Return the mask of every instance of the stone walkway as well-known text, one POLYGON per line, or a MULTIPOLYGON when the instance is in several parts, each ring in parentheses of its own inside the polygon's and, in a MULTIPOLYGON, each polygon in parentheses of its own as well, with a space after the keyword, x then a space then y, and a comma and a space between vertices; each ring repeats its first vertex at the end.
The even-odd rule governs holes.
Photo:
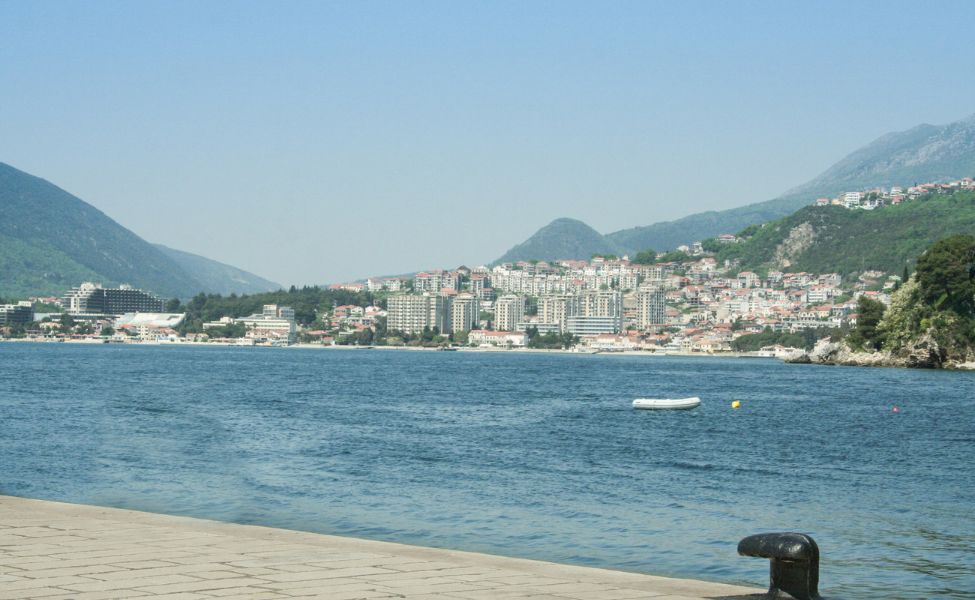
POLYGON ((0 496, 0 599, 93 600, 142 597, 156 599, 240 598, 246 600, 286 598, 321 598, 333 600, 387 598, 435 600, 529 599, 534 600, 627 600, 631 599, 682 600, 709 598, 755 598, 756 589, 461 552, 129 511, 0 496))

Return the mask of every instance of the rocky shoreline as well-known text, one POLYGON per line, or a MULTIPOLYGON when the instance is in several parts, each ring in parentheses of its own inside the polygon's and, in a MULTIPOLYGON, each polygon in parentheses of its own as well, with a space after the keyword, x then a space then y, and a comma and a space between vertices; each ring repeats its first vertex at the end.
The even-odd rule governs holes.
POLYGON ((827 339, 820 340, 811 351, 796 354, 786 358, 785 362, 800 364, 812 364, 875 367, 895 367, 902 368, 975 370, 975 357, 969 356, 958 357, 950 355, 931 335, 925 335, 895 354, 888 351, 877 351, 871 352, 852 350, 845 341, 834 342, 827 339))

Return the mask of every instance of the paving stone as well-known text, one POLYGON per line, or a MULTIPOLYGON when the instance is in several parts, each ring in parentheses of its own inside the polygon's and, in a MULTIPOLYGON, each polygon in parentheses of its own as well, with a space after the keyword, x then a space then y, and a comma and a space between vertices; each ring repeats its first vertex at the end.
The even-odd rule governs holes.
POLYGON ((304 572, 282 572, 261 576, 266 580, 274 582, 289 582, 319 579, 328 579, 382 575, 389 575, 393 573, 389 570, 375 567, 353 567, 351 568, 329 569, 320 569, 316 571, 304 572))
POLYGON ((115 600, 144 597, 148 595, 147 593, 130 590, 122 591, 77 592, 64 595, 57 595, 46 598, 45 600, 115 600))
POLYGON ((266 583, 264 580, 247 577, 239 577, 231 579, 207 580, 200 580, 189 582, 155 585, 142 585, 132 586, 139 590, 145 591, 158 595, 164 594, 186 592, 200 592, 232 587, 239 587, 257 584, 262 584, 266 583))
POLYGON ((92 579, 76 576, 63 576, 58 577, 34 579, 22 578, 18 581, 6 582, 2 584, 2 589, 6 591, 17 590, 27 590, 32 588, 55 587, 60 587, 70 585, 92 583, 92 579))
POLYGON ((65 589, 47 587, 41 588, 31 588, 27 590, 21 589, 0 589, 0 600, 30 600, 36 598, 40 598, 49 597, 55 595, 64 594, 65 589))
POLYGON ((762 590, 447 550, 443 550, 146 513, 0 496, 0 599, 100 600, 141 597, 155 599, 239 598, 246 600, 293 598, 325 598, 329 600, 400 598, 419 600, 685 600, 751 598, 762 590))

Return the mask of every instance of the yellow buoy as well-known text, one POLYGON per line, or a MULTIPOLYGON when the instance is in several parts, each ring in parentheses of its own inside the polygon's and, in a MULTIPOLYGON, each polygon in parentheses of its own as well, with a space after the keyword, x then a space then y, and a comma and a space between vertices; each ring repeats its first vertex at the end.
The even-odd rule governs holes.
POLYGON ((731 407, 734 409, 736 409, 740 407, 741 403, 739 400, 735 400, 731 403, 731 407))

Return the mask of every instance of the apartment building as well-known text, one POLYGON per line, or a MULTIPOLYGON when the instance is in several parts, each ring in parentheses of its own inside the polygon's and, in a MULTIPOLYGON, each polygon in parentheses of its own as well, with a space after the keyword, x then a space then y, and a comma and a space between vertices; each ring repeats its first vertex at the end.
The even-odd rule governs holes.
POLYGON ((68 313, 74 316, 116 316, 132 312, 162 312, 164 308, 164 301, 150 293, 124 285, 117 288, 103 288, 100 284, 85 282, 65 294, 62 303, 68 313))
POLYGON ((579 310, 579 304, 578 297, 573 294, 548 294, 540 297, 538 303, 538 322, 546 324, 554 324, 558 325, 559 331, 566 331, 567 317, 578 314, 579 310))
POLYGON ((414 335, 422 333, 425 328, 437 329, 442 333, 449 333, 451 329, 450 308, 452 297, 429 293, 421 294, 407 294, 390 296, 388 300, 387 313, 387 328, 391 331, 401 331, 407 334, 414 335))
POLYGON ((479 307, 479 303, 477 299, 474 295, 465 293, 455 296, 450 304, 450 332, 469 331, 475 327, 478 323, 479 307))
POLYGON ((28 323, 34 321, 34 313, 33 304, 28 301, 22 301, 15 304, 8 304, 0 305, 0 326, 28 323))
POLYGON ((522 321, 525 313, 525 297, 508 294, 497 299, 495 303, 495 330, 502 331, 514 331, 518 323, 522 321))
POLYGON ((639 327, 644 328, 666 324, 666 313, 665 292, 661 289, 655 286, 641 288, 637 293, 637 323, 639 327))

